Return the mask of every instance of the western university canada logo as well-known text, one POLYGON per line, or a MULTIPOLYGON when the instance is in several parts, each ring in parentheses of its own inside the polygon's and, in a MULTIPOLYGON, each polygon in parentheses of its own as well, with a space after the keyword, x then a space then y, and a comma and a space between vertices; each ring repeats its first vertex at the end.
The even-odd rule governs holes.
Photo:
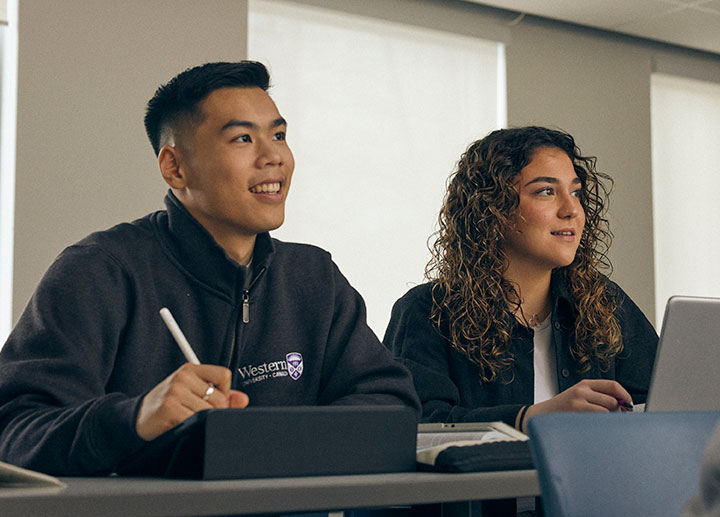
POLYGON ((288 367, 288 372, 290 376, 293 380, 298 380, 303 372, 303 359, 301 353, 293 352, 286 355, 286 359, 288 367))
POLYGON ((299 380, 303 373, 304 369, 304 361, 301 353, 297 352, 291 352, 285 355, 285 360, 275 361, 270 361, 255 365, 251 364, 240 366, 237 370, 241 377, 241 385, 245 386, 271 379, 275 379, 283 377, 289 377, 294 381, 299 380))

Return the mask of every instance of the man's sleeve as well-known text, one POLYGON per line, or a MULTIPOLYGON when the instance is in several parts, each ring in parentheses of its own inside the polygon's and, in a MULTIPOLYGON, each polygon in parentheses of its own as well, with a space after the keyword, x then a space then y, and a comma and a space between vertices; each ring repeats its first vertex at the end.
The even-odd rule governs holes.
POLYGON ((373 404, 409 406, 419 412, 420 407, 409 372, 383 346, 366 322, 366 309, 362 299, 333 264, 333 278, 335 298, 333 319, 326 347, 323 369, 323 384, 320 389, 319 404, 373 404))
POLYGON ((700 476, 700 489, 686 504, 683 511, 682 517, 716 517, 720 516, 720 424, 718 424, 714 430, 706 447, 703 457, 700 476))
POLYGON ((0 459, 9 463, 55 475, 82 475, 109 473, 119 460, 140 447, 143 442, 134 430, 140 397, 131 398, 119 393, 106 393, 105 388, 112 373, 130 302, 131 286, 119 263, 99 250, 91 247, 71 247, 62 253, 46 273, 0 354, 0 459))

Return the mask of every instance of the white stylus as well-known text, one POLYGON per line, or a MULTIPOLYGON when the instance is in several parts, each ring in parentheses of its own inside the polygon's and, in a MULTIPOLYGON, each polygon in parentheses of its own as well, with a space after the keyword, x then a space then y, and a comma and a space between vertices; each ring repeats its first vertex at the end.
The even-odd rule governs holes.
POLYGON ((162 318, 188 362, 192 364, 200 364, 200 361, 171 313, 168 308, 164 307, 159 311, 162 318))

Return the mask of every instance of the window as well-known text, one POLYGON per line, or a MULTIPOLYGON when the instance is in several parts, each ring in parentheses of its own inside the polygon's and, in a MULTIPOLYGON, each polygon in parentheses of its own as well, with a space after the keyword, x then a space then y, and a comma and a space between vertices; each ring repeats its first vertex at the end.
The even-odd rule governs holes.
POLYGON ((286 223, 272 234, 282 240, 314 243, 331 252, 336 263, 367 302, 369 326, 382 338, 393 303, 411 287, 421 283, 429 254, 426 242, 434 230, 449 173, 469 143, 506 124, 504 45, 496 42, 296 4, 251 0, 249 16, 249 58, 263 62, 270 68, 272 86, 270 92, 289 125, 288 140, 297 162, 287 209, 286 223))
POLYGON ((657 322, 661 322, 667 298, 674 295, 720 296, 720 240, 718 236, 720 177, 718 171, 716 151, 720 140, 720 84, 665 74, 653 74, 651 78, 651 103, 655 273, 657 322))
POLYGON ((0 25, 0 348, 4 343, 12 325, 12 293, 14 221, 15 140, 17 85, 17 15, 18 9, 17 0, 8 0, 7 5, 8 25, 0 25))

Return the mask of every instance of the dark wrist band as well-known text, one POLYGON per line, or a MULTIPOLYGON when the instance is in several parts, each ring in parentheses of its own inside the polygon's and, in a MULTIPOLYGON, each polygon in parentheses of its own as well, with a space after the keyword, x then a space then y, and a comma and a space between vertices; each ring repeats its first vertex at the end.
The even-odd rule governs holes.
POLYGON ((528 405, 522 407, 519 413, 518 426, 518 430, 522 431, 523 427, 523 424, 525 417, 526 412, 529 407, 528 405))

